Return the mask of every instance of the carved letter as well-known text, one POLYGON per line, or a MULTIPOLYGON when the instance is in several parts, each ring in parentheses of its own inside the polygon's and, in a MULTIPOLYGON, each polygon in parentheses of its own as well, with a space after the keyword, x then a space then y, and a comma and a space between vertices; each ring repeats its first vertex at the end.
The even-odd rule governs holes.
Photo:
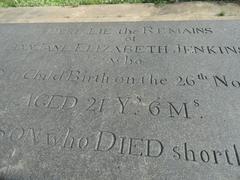
POLYGON ((114 133, 106 131, 100 131, 98 136, 98 140, 95 148, 95 151, 106 151, 106 152, 112 149, 115 144, 116 140, 116 135, 114 133), (103 134, 105 134, 105 136, 106 142, 107 140, 109 137, 109 136, 111 137, 111 141, 108 145, 107 148, 104 149, 103 147, 102 149, 100 148, 102 141, 103 143, 102 136, 103 138, 103 134))
POLYGON ((76 97, 72 96, 65 96, 64 101, 61 107, 61 109, 70 109, 76 106, 76 105, 78 101, 78 99, 76 97), (67 102, 71 102, 69 103, 67 105, 67 102))
POLYGON ((123 115, 124 113, 124 111, 127 104, 130 98, 131 97, 127 97, 127 98, 124 103, 123 101, 120 96, 119 98, 118 96, 118 99, 121 105, 121 110, 120 111, 123 115))
POLYGON ((146 156, 151 157, 157 157, 161 156, 161 155, 163 152, 164 147, 163 146, 161 142, 159 140, 155 139, 148 139, 147 141, 147 145, 146 149, 147 148, 146 152, 146 156), (158 152, 156 154, 152 154, 150 153, 151 151, 152 146, 151 146, 153 143, 158 145, 158 152))

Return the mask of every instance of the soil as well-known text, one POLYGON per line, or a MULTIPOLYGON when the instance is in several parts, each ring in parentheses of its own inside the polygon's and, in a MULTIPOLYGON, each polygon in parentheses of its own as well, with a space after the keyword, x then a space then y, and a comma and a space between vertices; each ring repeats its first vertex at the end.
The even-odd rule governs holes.
POLYGON ((84 5, 77 7, 33 7, 11 8, 0 8, 0 23, 24 23, 47 22, 96 22, 129 21, 147 21, 192 20, 233 20, 240 19, 240 5, 235 3, 228 3, 206 2, 194 1, 196 2, 187 2, 168 4, 164 5, 144 4, 128 4, 106 5, 84 5))

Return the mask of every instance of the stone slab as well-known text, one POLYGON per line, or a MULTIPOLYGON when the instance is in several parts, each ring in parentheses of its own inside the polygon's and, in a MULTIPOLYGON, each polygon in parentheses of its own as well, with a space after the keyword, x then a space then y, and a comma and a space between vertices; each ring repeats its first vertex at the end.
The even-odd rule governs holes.
POLYGON ((240 176, 240 117, 240 70, 239 21, 196 21, 180 22, 90 23, 18 24, 1 24, 0 31, 0 179, 11 179, 92 180, 97 179, 144 180, 238 180, 240 176))

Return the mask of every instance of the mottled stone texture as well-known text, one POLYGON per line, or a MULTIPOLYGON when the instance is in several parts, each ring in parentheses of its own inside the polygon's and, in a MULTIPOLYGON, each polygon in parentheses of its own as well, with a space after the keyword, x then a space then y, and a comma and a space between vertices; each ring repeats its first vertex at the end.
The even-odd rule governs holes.
POLYGON ((52 24, 0 24, 0 30, 0 179, 59 180, 158 180, 238 180, 240 176, 240 70, 239 21, 196 21, 192 22, 148 22, 126 23, 82 23, 52 24))

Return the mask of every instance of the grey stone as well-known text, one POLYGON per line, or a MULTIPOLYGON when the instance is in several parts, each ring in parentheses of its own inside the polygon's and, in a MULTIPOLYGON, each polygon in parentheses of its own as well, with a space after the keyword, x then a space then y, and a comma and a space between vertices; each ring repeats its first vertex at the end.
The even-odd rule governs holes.
POLYGON ((116 180, 224 180, 238 180, 240 176, 240 66, 239 21, 191 21, 187 22, 144 22, 122 23, 12 24, 0 24, 0 180, 9 179, 92 180, 97 179, 116 180))

